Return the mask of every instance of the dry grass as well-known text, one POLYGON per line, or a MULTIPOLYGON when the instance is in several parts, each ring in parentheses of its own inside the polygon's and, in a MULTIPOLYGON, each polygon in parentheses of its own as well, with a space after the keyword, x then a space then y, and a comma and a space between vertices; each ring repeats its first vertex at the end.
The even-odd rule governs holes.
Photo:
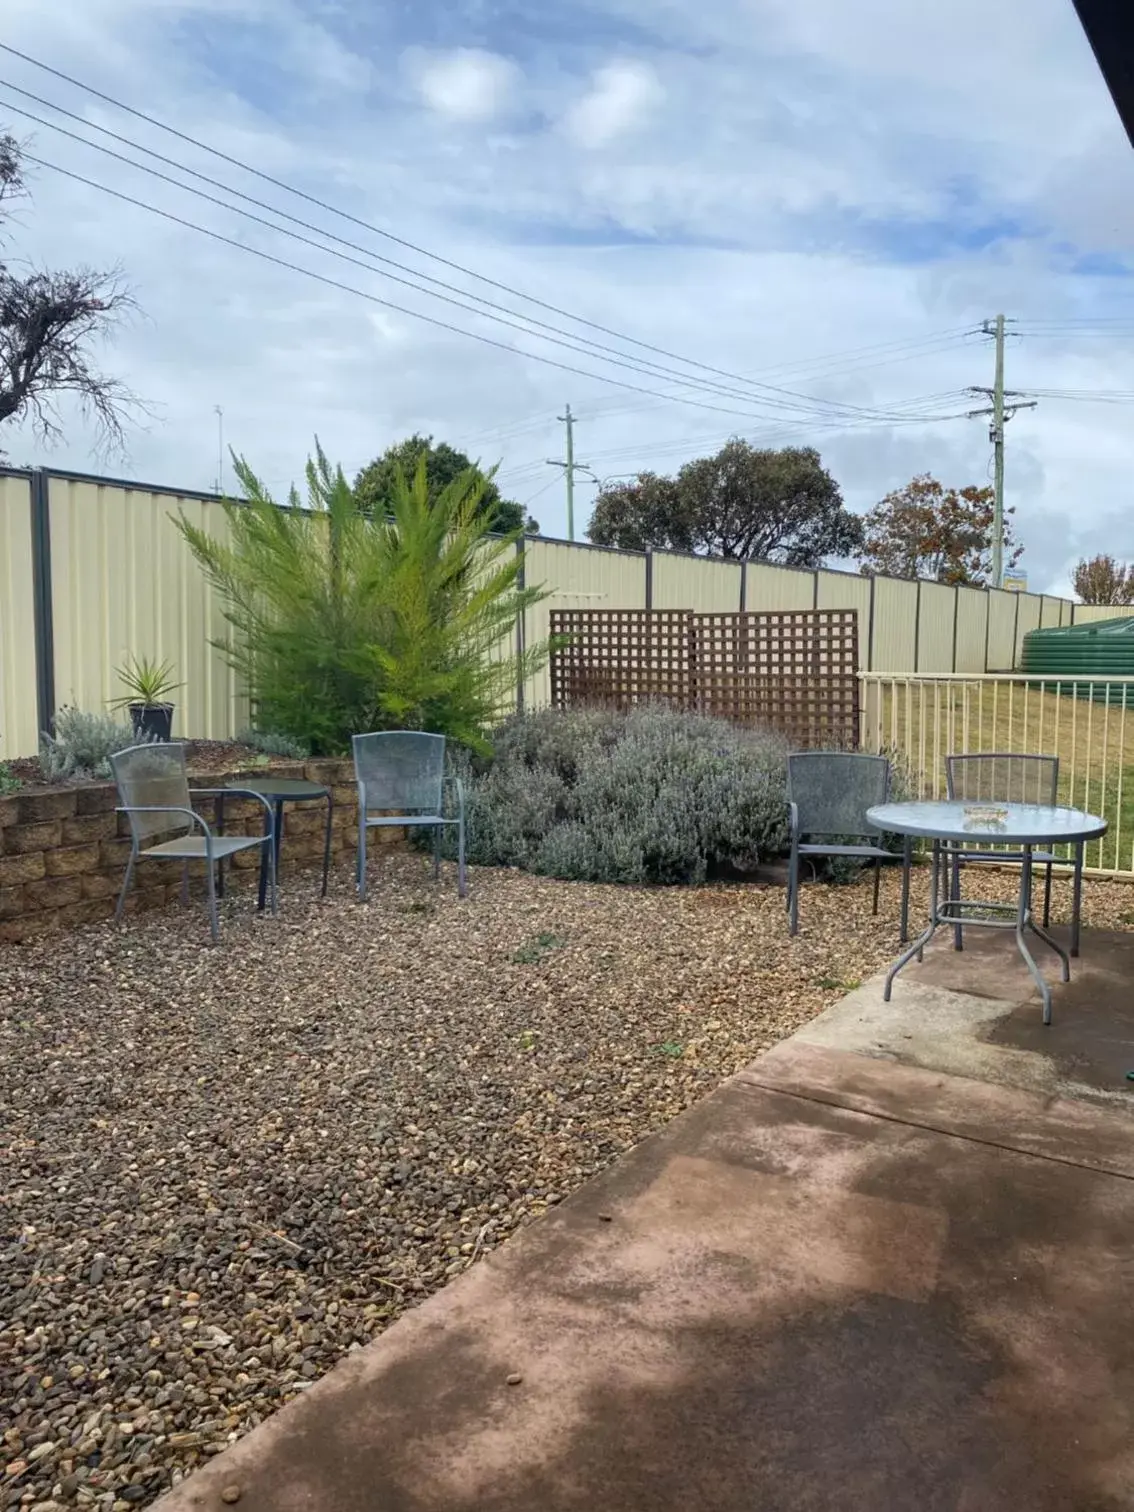
MULTIPOLYGON (((782 890, 757 887, 635 890, 554 882, 508 871, 474 872, 468 902, 433 884, 419 856, 384 857, 368 907, 353 903, 345 871, 321 904, 311 875, 288 878, 279 920, 257 917, 246 899, 228 900, 223 946, 210 950, 200 905, 0 951, 0 1207, 5 1245, 0 1294, 0 1505, 126 1508, 147 1502, 526 1223, 887 962, 897 949, 898 876, 886 876, 880 918, 870 917, 869 886, 805 889, 800 938, 788 940, 782 890)), ((1118 883, 1087 887, 1087 923, 1115 924, 1134 903, 1118 883)), ((1014 880, 985 874, 972 885, 1004 897, 1014 880)))
POLYGON ((954 752, 1028 752, 1059 755, 1061 765, 1059 796, 1061 802, 1101 815, 1111 825, 1107 837, 1088 848, 1088 865, 1134 871, 1134 711, 1015 682, 999 683, 984 680, 937 682, 927 680, 882 682, 880 699, 872 688, 864 719, 868 741, 903 755, 924 796, 945 796, 945 755, 954 752))

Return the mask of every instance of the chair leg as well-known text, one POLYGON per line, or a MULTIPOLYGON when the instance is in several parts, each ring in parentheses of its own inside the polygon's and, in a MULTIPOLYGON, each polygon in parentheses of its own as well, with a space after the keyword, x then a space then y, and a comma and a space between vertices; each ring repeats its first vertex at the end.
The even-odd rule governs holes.
POLYGON ((357 870, 357 883, 359 899, 362 903, 367 901, 367 829, 365 813, 360 813, 357 870))
POLYGON ((1053 870, 1052 863, 1048 862, 1046 866, 1045 881, 1044 902, 1043 925, 1045 929, 1049 928, 1052 890, 1052 882, 1053 870))
POLYGON ((433 827, 433 858, 434 868, 433 873, 435 882, 439 879, 441 867, 441 826, 438 825, 433 827))
POLYGON ((267 857, 269 872, 270 909, 273 916, 278 915, 278 887, 277 852, 274 843, 267 846, 267 857))
POLYGON ((215 863, 211 846, 206 847, 206 880, 211 933, 213 944, 219 943, 220 935, 216 888, 215 863))
POLYGON ((326 897, 328 888, 328 882, 332 847, 334 802, 332 793, 328 790, 327 799, 327 816, 324 843, 322 882, 321 896, 326 897))
POLYGON ((874 863, 873 894, 873 903, 872 912, 875 917, 879 912, 879 900, 881 869, 881 863, 880 859, 876 859, 874 863))
POLYGON ((123 885, 118 901, 115 916, 116 923, 121 920, 127 895, 132 883, 137 853, 132 849, 128 862, 123 885))
POLYGON ((790 935, 797 936, 799 928, 798 905, 799 879, 799 858, 798 853, 793 851, 789 861, 788 896, 789 930, 790 935))
POLYGON ((463 899, 467 897, 466 833, 465 818, 462 810, 458 818, 458 896, 463 899))

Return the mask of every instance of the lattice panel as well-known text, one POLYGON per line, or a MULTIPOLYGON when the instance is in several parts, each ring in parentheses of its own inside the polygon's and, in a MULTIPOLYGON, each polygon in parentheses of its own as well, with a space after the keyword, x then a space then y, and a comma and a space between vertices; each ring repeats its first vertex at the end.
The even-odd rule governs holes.
POLYGON ((568 646, 554 653, 551 664, 552 701, 556 707, 591 706, 625 708, 644 701, 661 701, 683 709, 690 707, 691 694, 690 613, 686 611, 557 610, 551 612, 551 635, 571 637, 568 646))
POLYGON ((855 748, 859 742, 858 616, 855 610, 722 614, 696 614, 690 611, 579 611, 552 611, 552 635, 571 637, 568 646, 553 653, 551 668, 553 701, 558 708, 585 705, 625 708, 648 699, 723 717, 740 724, 775 727, 797 748, 855 748))

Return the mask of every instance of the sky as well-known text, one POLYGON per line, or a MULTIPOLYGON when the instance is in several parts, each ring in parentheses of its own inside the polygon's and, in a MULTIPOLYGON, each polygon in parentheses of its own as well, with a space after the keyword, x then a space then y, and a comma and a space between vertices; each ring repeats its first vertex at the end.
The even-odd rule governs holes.
POLYGON ((1007 487, 1031 588, 1065 593, 1074 561, 1101 551, 1133 556, 1129 486, 1134 378, 1134 157, 1069 0, 955 0, 940 6, 837 0, 398 0, 3 0, 0 41, 77 82, 0 51, 0 121, 48 166, 30 166, 32 195, 6 227, 5 254, 15 265, 121 267, 139 308, 98 359, 147 402, 120 456, 107 456, 81 415, 65 410, 65 440, 49 449, 29 429, 6 425, 0 443, 13 463, 54 465, 200 490, 216 486, 220 435, 278 492, 299 476, 315 438, 350 474, 407 433, 430 433, 499 468, 503 491, 527 504, 547 535, 567 534, 563 477, 564 405, 578 416, 576 530, 584 530, 597 479, 676 467, 740 434, 761 445, 815 445, 856 511, 925 471, 958 488, 990 479, 988 422, 966 417, 993 376, 993 348, 980 326, 1000 311, 1009 316, 1008 389, 1045 395, 1007 427, 1007 487), (18 113, 16 106, 170 175, 172 184, 18 113), (179 139, 78 86, 87 86, 194 139, 179 139))

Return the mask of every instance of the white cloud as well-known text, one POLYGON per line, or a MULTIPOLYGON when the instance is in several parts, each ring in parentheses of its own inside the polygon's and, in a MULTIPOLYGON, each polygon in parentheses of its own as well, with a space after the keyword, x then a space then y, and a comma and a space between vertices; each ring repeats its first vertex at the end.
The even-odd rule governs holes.
POLYGON ((589 92, 569 108, 564 120, 565 127, 572 138, 582 146, 592 149, 604 147, 617 138, 645 126, 650 116, 665 98, 665 92, 655 70, 648 63, 628 60, 608 64, 594 71, 589 92))
MULTIPOLYGON (((973 22, 988 0, 963 0, 935 11, 868 0, 856 10, 840 0, 602 0, 602 26, 589 35, 585 10, 562 15, 543 0, 513 0, 506 37, 485 0, 418 0, 412 8, 337 0, 4 0, 5 40, 366 222, 343 222, 4 56, 4 76, 318 225, 368 251, 520 310, 519 300, 384 239, 381 229, 628 336, 735 373, 868 408, 991 382, 991 350, 978 338, 801 368, 807 358, 968 328, 999 311, 1034 319, 1125 317, 1134 331, 1134 282, 1090 270, 1092 253, 1134 260, 1134 160, 1068 0, 1000 0, 990 25, 1014 42, 1010 75, 972 48, 973 22)), ((375 297, 597 376, 583 377, 469 339, 288 271, 40 169, 10 240, 11 254, 50 266, 123 264, 144 313, 100 359, 158 408, 110 470, 157 482, 209 488, 215 471, 215 403, 224 406, 226 436, 276 488, 299 476, 314 433, 349 472, 408 432, 432 432, 503 468, 502 486, 526 502, 551 534, 565 529, 562 480, 545 463, 562 452, 564 402, 578 413, 577 455, 601 476, 675 466, 739 431, 763 440, 817 445, 856 509, 926 469, 957 485, 986 480, 990 445, 982 422, 836 428, 753 390, 749 399, 688 389, 685 397, 738 415, 663 401, 612 386, 616 380, 668 392, 675 384, 507 328, 388 281, 379 263, 360 267, 243 220, 35 126, 36 154, 375 297)), ((1129 491, 1129 407, 1045 400, 1009 427, 1008 486, 1035 585, 1062 582, 1069 554, 1117 550, 1129 491)), ((1010 387, 1134 391, 1128 342, 1069 335, 1011 344, 1010 387)), ((76 420, 61 447, 47 453, 26 430, 0 426, 0 445, 18 460, 101 470, 89 433, 76 420)), ((671 360, 527 305, 539 318, 620 349, 625 362, 671 360)))
POLYGON ((456 122, 473 123, 491 121, 508 107, 520 81, 519 71, 510 60, 494 52, 471 48, 460 48, 445 52, 426 52, 415 48, 406 59, 408 69, 422 100, 430 109, 456 122))

